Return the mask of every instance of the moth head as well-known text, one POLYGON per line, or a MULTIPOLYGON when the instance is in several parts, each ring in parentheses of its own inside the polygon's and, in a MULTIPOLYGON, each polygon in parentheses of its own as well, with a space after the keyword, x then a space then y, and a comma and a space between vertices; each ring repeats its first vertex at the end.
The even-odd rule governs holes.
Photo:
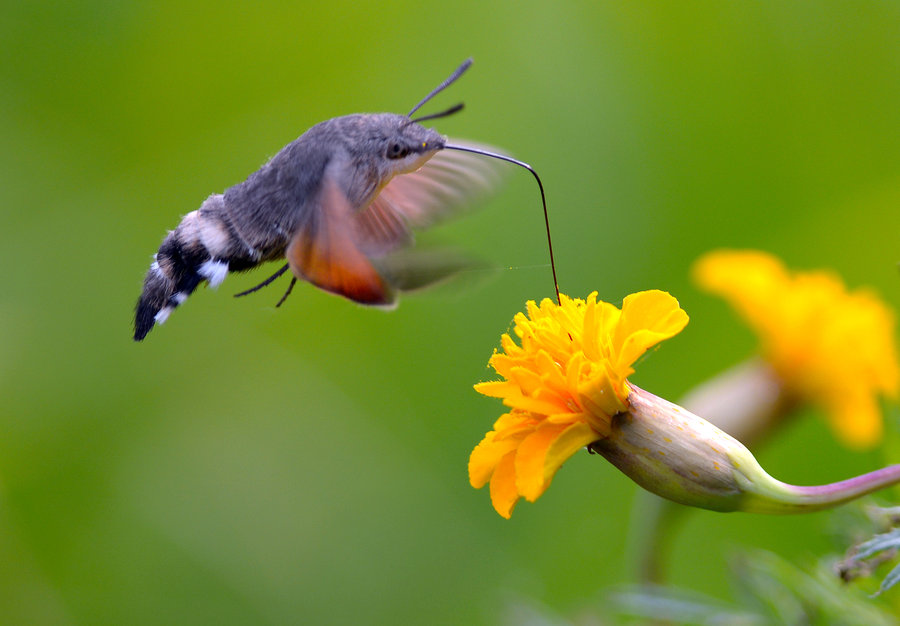
POLYGON ((380 140, 380 154, 387 168, 395 174, 407 173, 418 169, 438 151, 443 149, 446 144, 446 138, 435 130, 414 122, 404 116, 396 115, 393 120, 394 124, 391 132, 385 134, 380 140))
POLYGON ((408 173, 420 167, 438 151, 446 146, 446 138, 432 129, 422 126, 421 121, 445 117, 460 111, 464 107, 461 103, 440 112, 412 118, 413 114, 440 92, 459 78, 472 65, 472 59, 467 59, 446 79, 426 96, 404 116, 399 115, 387 116, 396 125, 392 134, 386 137, 382 154, 393 174, 408 173))

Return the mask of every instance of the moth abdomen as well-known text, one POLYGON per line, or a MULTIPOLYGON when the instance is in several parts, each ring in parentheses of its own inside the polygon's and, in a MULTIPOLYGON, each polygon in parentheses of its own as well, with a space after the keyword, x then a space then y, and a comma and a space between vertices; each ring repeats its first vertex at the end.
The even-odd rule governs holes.
POLYGON ((145 278, 141 295, 136 306, 134 340, 141 341, 155 324, 164 322, 175 308, 184 302, 205 279, 213 289, 222 282, 230 271, 242 271, 254 267, 261 261, 260 254, 237 234, 225 214, 223 196, 217 193, 207 199, 199 209, 187 214, 178 226, 165 237, 145 278))

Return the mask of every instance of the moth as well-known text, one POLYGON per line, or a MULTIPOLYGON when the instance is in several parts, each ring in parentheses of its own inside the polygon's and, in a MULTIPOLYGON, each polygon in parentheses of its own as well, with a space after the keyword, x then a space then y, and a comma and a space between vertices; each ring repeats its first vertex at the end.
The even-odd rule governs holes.
MULTIPOLYGON (((401 277, 411 273, 403 265, 417 262, 415 257, 391 263, 391 254, 410 245, 413 230, 425 228, 450 215, 469 200, 497 185, 498 174, 473 153, 491 153, 475 145, 449 144, 446 138, 420 122, 450 115, 462 109, 462 103, 436 114, 411 118, 418 109, 455 80, 472 64, 470 58, 407 114, 353 114, 322 121, 291 142, 243 182, 208 197, 199 208, 185 215, 177 227, 165 236, 146 275, 135 313, 134 340, 141 341, 156 324, 160 324, 205 281, 213 288, 222 283, 228 273, 246 271, 266 262, 285 259, 288 263, 273 276, 246 294, 266 285, 290 268, 293 275, 291 286, 299 279, 364 305, 392 306, 405 286, 401 277)), ((418 277, 416 285, 430 280, 418 277)))

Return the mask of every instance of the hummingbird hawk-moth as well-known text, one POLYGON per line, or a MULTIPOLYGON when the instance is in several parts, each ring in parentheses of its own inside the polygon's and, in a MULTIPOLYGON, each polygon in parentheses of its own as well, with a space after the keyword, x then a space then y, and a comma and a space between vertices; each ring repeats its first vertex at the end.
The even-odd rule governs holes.
MULTIPOLYGON (((462 110, 462 103, 439 113, 411 118, 418 109, 455 80, 472 64, 470 58, 407 114, 353 114, 322 121, 291 142, 243 182, 208 197, 199 208, 185 215, 177 227, 165 236, 146 275, 135 313, 134 339, 140 342, 157 323, 163 323, 175 308, 184 302, 203 281, 216 288, 230 272, 246 271, 268 261, 286 259, 287 264, 260 285, 239 295, 257 290, 290 269, 293 275, 288 293, 298 279, 362 304, 388 306, 396 302, 398 291, 405 289, 397 263, 388 263, 394 253, 411 244, 413 230, 428 227, 496 184, 498 174, 475 154, 495 157, 527 167, 541 184, 533 170, 522 162, 471 144, 453 143, 420 122, 446 116, 462 110)), ((417 285, 441 278, 440 268, 433 277, 417 281, 417 285)))

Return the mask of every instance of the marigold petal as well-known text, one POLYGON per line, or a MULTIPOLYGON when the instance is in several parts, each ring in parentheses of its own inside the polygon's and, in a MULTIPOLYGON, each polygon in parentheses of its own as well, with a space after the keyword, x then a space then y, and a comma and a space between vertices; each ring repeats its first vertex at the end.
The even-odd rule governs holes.
POLYGON ((555 474, 565 461, 580 449, 602 437, 585 422, 576 422, 568 425, 549 424, 542 426, 523 440, 516 457, 516 465, 517 485, 520 495, 533 502, 549 487, 555 474))
POLYGON ((883 432, 883 427, 880 407, 871 395, 861 394, 857 397, 845 397, 826 406, 826 410, 831 426, 840 438, 847 446, 860 450, 868 449, 877 444, 881 439, 883 432))
POLYGON ((473 449, 469 459, 468 470, 470 483, 475 489, 480 488, 487 484, 503 456, 516 449, 518 442, 510 439, 495 441, 496 431, 489 431, 478 445, 473 449))
POLYGON ((566 380, 560 367, 558 362, 553 359, 548 352, 542 350, 538 352, 535 360, 535 364, 540 375, 543 384, 552 386, 558 388, 564 388, 566 384, 566 380))
POLYGON ((509 519, 518 500, 519 496, 516 486, 515 461, 516 454, 514 450, 505 455, 496 466, 490 481, 490 494, 493 507, 504 518, 509 519))
POLYGON ((590 422, 592 416, 588 413, 584 411, 578 412, 569 412, 552 415, 548 415, 545 422, 559 424, 571 424, 578 421, 590 422))
MULTIPOLYGON (((517 492, 533 503, 543 493, 550 483, 545 472, 545 460, 551 444, 570 426, 563 424, 556 424, 544 423, 523 439, 517 451, 515 460, 516 480, 517 492)), ((552 479, 552 472, 549 478, 552 479)))
POLYGON ((538 414, 542 416, 558 413, 565 407, 553 402, 539 399, 522 396, 512 396, 504 398, 504 404, 512 408, 538 414))
POLYGON ((541 375, 532 370, 522 366, 518 366, 510 369, 508 377, 510 382, 513 383, 520 389, 522 394, 528 396, 533 395, 537 390, 541 388, 542 384, 541 375))
POLYGON ((596 300, 597 292, 592 292, 588 298, 586 303, 581 341, 582 353, 585 358, 596 361, 602 358, 600 350, 600 326, 599 311, 596 300))
POLYGON ((614 336, 614 345, 618 354, 617 368, 629 367, 648 349, 661 341, 671 337, 683 330, 688 322, 688 316, 680 307, 678 301, 668 293, 657 290, 650 290, 629 295, 624 299, 621 317, 614 336))
POLYGON ((556 438, 550 446, 545 457, 544 466, 545 479, 548 485, 556 472, 564 462, 582 448, 602 438, 588 423, 579 421, 571 425, 556 438))
POLYGON ((566 388, 572 393, 574 390, 577 394, 578 385, 583 367, 585 366, 586 355, 581 352, 575 352, 570 358, 566 364, 566 388))
POLYGON ((788 278, 786 267, 775 257, 767 253, 751 250, 721 250, 708 253, 700 258, 694 265, 692 274, 695 282, 703 288, 721 295, 734 294, 749 302, 754 301, 765 302, 788 278))
POLYGON ((526 436, 532 432, 537 427, 537 423, 523 423, 506 428, 495 435, 495 441, 513 440, 516 446, 526 436))
POLYGON ((505 354, 495 352, 489 361, 489 365, 501 376, 505 378, 509 378, 509 373, 511 369, 517 365, 519 359, 512 356, 509 353, 505 354))
POLYGON ((514 383, 507 381, 488 381, 486 382, 478 383, 473 386, 477 392, 490 397, 502 398, 515 393, 520 393, 520 389, 514 383))
POLYGON ((621 311, 613 304, 601 301, 598 301, 596 306, 598 314, 598 339, 603 343, 608 345, 612 336, 621 320, 621 311))
POLYGON ((583 407, 595 415, 601 415, 609 417, 627 409, 622 401, 627 395, 627 391, 619 387, 619 381, 612 379, 608 376, 596 376, 579 383, 577 390, 580 402, 583 407))
POLYGON ((499 433, 504 433, 510 429, 517 429, 524 425, 535 425, 539 422, 534 417, 527 413, 518 411, 513 411, 501 415, 494 423, 493 429, 499 433))
MULTIPOLYGON (((523 353, 522 349, 518 346, 508 333, 504 333, 501 337, 501 347, 505 353, 511 357, 517 357, 522 355, 523 353)), ((497 354, 496 349, 494 354, 497 354)))

